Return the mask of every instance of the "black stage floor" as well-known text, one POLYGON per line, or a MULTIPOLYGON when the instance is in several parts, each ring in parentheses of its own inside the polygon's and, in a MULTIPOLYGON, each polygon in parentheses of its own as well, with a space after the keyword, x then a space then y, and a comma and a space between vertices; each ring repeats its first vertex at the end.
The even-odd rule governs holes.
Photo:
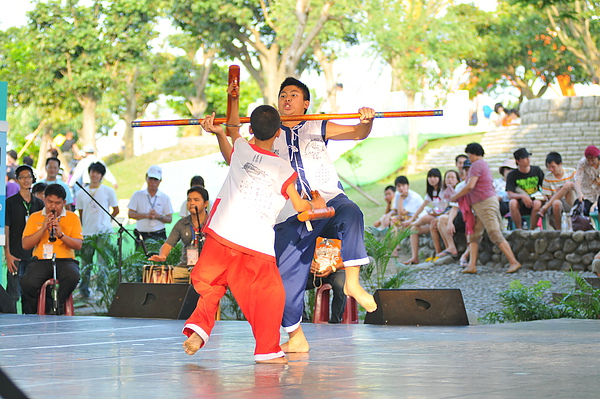
POLYGON ((219 321, 206 347, 190 358, 181 348, 184 337, 180 332, 184 321, 96 317, 0 315, 0 367, 29 398, 199 398, 211 396, 278 398, 290 397, 385 398, 600 398, 600 320, 557 320, 497 325, 480 325, 465 327, 424 327, 357 325, 302 325, 312 346, 310 354, 289 356, 290 363, 286 366, 253 364, 254 343, 248 323, 235 321, 219 321))

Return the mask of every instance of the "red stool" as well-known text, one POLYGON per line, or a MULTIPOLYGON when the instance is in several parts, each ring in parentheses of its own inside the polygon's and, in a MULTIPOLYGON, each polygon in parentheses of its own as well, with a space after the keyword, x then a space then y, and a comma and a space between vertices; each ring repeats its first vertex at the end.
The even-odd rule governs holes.
MULTIPOLYGON (((38 299, 38 303, 37 312, 38 315, 46 315, 46 307, 47 287, 51 285, 58 284, 58 281, 53 279, 49 279, 42 285, 38 299)), ((71 294, 65 303, 64 314, 68 316, 74 316, 74 308, 72 295, 71 294)))
MULTIPOLYGON (((313 323, 323 324, 328 323, 330 306, 329 301, 331 288, 333 287, 329 284, 324 284, 319 288, 317 290, 315 300, 315 305, 313 319, 313 323)), ((342 320, 342 324, 358 324, 358 309, 356 300, 352 297, 347 296, 346 304, 342 320)))

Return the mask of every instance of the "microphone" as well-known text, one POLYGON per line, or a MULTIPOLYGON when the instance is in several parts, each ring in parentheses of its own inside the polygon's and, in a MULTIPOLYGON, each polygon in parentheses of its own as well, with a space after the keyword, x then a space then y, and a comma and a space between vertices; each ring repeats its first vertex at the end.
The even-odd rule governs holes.
MULTIPOLYGON (((52 227, 50 233, 48 241, 51 242, 55 242, 57 238, 56 238, 55 234, 54 227, 52 227)), ((55 211, 53 210, 51 212, 55 217, 55 211)))

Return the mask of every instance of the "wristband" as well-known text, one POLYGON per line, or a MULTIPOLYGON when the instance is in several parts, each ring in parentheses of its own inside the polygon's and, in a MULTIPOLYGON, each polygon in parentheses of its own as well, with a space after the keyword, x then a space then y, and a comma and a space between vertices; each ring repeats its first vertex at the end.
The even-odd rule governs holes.
POLYGON ((309 200, 308 202, 311 208, 311 211, 314 211, 315 209, 315 208, 312 202, 309 200))
POLYGON ((66 235, 64 233, 59 237, 56 238, 63 240, 61 239, 66 235))
POLYGON ((242 126, 242 124, 241 123, 236 125, 234 124, 230 124, 224 123, 223 125, 227 127, 238 127, 238 128, 242 126))
POLYGON ((330 266, 332 269, 332 273, 335 273, 337 270, 335 266, 330 266))

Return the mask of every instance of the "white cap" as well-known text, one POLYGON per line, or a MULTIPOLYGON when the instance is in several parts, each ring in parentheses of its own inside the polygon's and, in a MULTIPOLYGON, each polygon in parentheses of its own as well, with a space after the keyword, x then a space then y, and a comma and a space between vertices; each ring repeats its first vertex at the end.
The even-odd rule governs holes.
POLYGON ((152 178, 159 179, 157 180, 162 180, 162 170, 159 166, 155 165, 153 165, 148 169, 147 173, 147 177, 152 178))
POLYGON ((95 151, 93 146, 91 145, 86 145, 83 147, 83 151, 86 153, 94 153, 95 151))

